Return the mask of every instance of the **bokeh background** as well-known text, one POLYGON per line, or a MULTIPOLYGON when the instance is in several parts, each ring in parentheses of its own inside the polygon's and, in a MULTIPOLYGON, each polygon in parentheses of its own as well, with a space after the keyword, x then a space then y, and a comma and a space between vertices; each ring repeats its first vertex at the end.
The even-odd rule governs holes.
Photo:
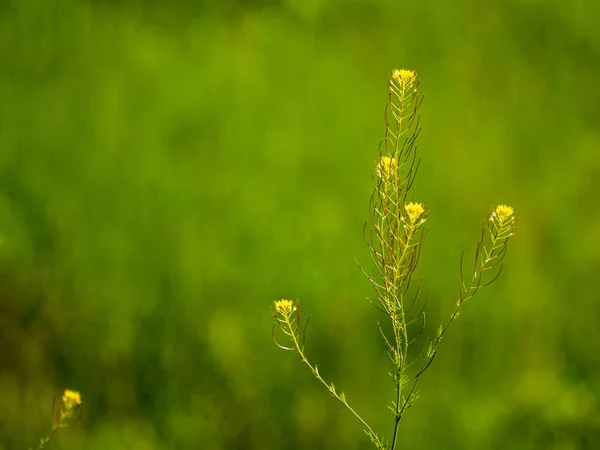
POLYGON ((510 203, 520 214, 520 229, 510 247, 501 279, 471 302, 445 338, 432 368, 421 381, 421 397, 401 426, 400 449, 594 449, 600 441, 600 207, 600 51, 599 4, 591 1, 501 1, 283 0, 163 1, 5 0, 0 3, 0 450, 30 448, 49 430, 53 393, 68 388, 83 392, 85 413, 78 426, 59 432, 48 449, 370 449, 359 423, 331 398, 293 354, 279 350, 271 341, 271 301, 282 297, 300 299, 305 315, 312 315, 306 350, 325 378, 335 382, 375 429, 389 438, 392 420, 386 409, 393 391, 383 348, 375 323, 379 316, 366 300, 372 291, 353 260, 370 265, 362 235, 378 143, 382 137, 387 75, 394 67, 415 69, 422 78, 423 104, 416 197, 427 202, 430 229, 417 274, 430 289, 429 334, 452 312, 461 249, 471 258, 481 224, 493 203, 510 203))

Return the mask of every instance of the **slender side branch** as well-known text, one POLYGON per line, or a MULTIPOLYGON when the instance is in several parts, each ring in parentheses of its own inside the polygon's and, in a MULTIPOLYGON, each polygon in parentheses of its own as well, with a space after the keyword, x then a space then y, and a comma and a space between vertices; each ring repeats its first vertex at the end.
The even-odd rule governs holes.
MULTIPOLYGON (((474 261, 472 278, 469 284, 465 282, 463 274, 463 261, 464 251, 461 255, 459 277, 459 297, 456 304, 456 308, 450 317, 447 323, 439 328, 435 339, 427 348, 426 357, 420 369, 414 377, 408 397, 413 394, 421 376, 431 365, 437 353, 439 344, 449 327, 460 316, 460 310, 464 303, 475 296, 479 289, 491 285, 498 277, 502 269, 500 264, 506 253, 508 240, 517 232, 517 219, 512 208, 505 205, 499 205, 495 208, 492 208, 487 223, 483 223, 481 239, 477 244, 474 261), (483 275, 498 266, 497 272, 491 276, 490 281, 483 281, 483 275)), ((407 406, 406 401, 400 413, 402 415, 407 406)))
POLYGON ((309 368, 313 374, 319 381, 331 394, 335 398, 343 404, 361 423, 365 429, 366 434, 369 436, 378 449, 385 450, 385 447, 375 432, 368 424, 349 404, 343 391, 338 393, 333 383, 327 383, 320 374, 317 366, 310 363, 304 352, 304 342, 306 335, 302 336, 302 345, 300 341, 299 329, 300 325, 300 312, 299 301, 283 300, 274 302, 273 315, 282 332, 291 338, 294 347, 284 347, 277 342, 273 333, 273 338, 276 344, 281 348, 287 350, 295 350, 299 355, 301 359, 309 368))
POLYGON ((61 394, 55 394, 53 403, 52 422, 52 429, 50 434, 40 439, 38 449, 43 449, 47 443, 51 440, 57 431, 62 428, 65 428, 76 423, 81 418, 82 410, 82 400, 80 392, 70 390, 66 390, 61 394))

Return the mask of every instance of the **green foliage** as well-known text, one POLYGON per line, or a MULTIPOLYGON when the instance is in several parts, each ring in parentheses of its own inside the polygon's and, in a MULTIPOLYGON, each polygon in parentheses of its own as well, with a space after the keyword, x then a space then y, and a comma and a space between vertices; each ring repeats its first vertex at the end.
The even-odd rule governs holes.
POLYGON ((263 299, 290 293, 314 316, 305 346, 317 365, 376 430, 389 430, 389 417, 379 413, 390 397, 385 354, 375 325, 378 315, 364 299, 372 290, 358 275, 352 260, 369 261, 360 234, 372 185, 368 175, 381 134, 382 75, 397 63, 417 68, 424 78, 426 133, 419 137, 423 158, 416 195, 427 202, 430 229, 417 275, 432 285, 428 321, 433 327, 452 312, 453 300, 440 296, 455 287, 456 255, 470 246, 483 210, 491 203, 508 202, 524 217, 507 261, 510 268, 481 300, 470 303, 458 326, 445 337, 433 369, 421 381, 422 396, 403 420, 401 448, 592 448, 599 439, 599 312, 595 284, 600 244, 598 123, 599 11, 591 2, 497 3, 364 1, 190 2, 11 0, 0 5, 0 449, 35 447, 50 425, 53 393, 67 387, 82 392, 87 402, 79 425, 58 433, 45 448, 228 449, 364 449, 372 447, 350 414, 344 414, 298 366, 272 345, 263 299))

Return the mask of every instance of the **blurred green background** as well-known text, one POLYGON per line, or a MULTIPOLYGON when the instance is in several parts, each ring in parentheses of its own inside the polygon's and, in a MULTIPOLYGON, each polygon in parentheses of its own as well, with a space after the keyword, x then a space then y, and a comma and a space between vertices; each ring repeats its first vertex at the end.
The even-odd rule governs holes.
POLYGON ((378 313, 365 301, 372 291, 353 260, 370 261, 362 236, 378 143, 382 137, 387 75, 394 67, 415 69, 422 78, 423 106, 417 198, 427 201, 430 231, 417 272, 433 290, 429 304, 429 334, 453 311, 460 251, 467 248, 470 261, 480 227, 492 204, 510 203, 522 217, 500 280, 469 303, 441 345, 439 357, 421 382, 421 397, 401 426, 400 449, 593 449, 600 443, 600 207, 600 51, 599 4, 589 1, 500 1, 285 0, 163 1, 3 0, 0 9, 0 450, 30 448, 49 430, 53 393, 66 388, 80 390, 86 400, 81 424, 58 433, 48 449, 371 449, 359 423, 327 394, 296 356, 277 349, 271 341, 271 301, 283 297, 301 300, 304 313, 313 315, 306 350, 325 378, 335 382, 374 428, 389 438, 393 422, 386 409, 394 392, 377 326, 378 313))

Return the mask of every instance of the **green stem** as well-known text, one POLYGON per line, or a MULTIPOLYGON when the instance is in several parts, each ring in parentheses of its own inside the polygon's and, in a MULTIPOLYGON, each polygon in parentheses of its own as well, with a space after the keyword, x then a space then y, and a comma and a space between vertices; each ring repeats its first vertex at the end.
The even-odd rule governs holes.
POLYGON ((53 427, 51 434, 45 437, 40 439, 40 443, 38 447, 40 449, 44 448, 45 444, 46 444, 50 441, 57 429, 53 427))
MULTIPOLYGON (((398 326, 394 325, 394 330, 397 352, 400 357, 398 364, 396 376, 396 402, 394 426, 392 441, 391 450, 395 450, 398 435, 399 425, 401 420, 404 407, 410 396, 404 401, 402 409, 399 408, 402 401, 402 390, 401 383, 404 375, 405 363, 407 358, 408 346, 408 335, 406 327, 406 320, 402 295, 400 296, 400 312, 401 322, 399 326, 400 330, 398 330, 398 326)), ((411 246, 411 241, 415 233, 416 227, 410 226, 409 231, 406 237, 406 243, 402 243, 403 247, 400 256, 398 265, 401 269, 411 246)), ((394 277, 393 287, 398 291, 402 291, 402 283, 398 284, 398 279, 402 273, 397 270, 394 277)))
POLYGON ((313 367, 306 357, 301 346, 300 346, 294 329, 288 317, 286 317, 285 321, 290 331, 295 346, 302 360, 310 369, 315 377, 326 387, 328 391, 348 409, 361 423, 366 429, 373 440, 379 449, 383 449, 385 448, 382 444, 374 431, 366 422, 348 403, 345 398, 339 395, 320 375, 315 367, 313 367))

